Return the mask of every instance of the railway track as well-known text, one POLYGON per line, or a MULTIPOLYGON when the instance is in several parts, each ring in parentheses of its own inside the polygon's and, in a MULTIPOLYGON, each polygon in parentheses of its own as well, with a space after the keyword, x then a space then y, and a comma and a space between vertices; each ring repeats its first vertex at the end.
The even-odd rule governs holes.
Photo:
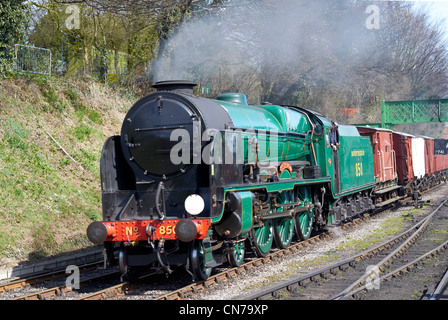
MULTIPOLYGON (((389 279, 395 280, 413 272, 413 269, 421 269, 425 263, 431 265, 427 261, 432 258, 441 257, 440 267, 446 269, 448 260, 448 208, 444 207, 448 204, 446 199, 429 215, 411 228, 390 240, 385 242, 380 245, 344 260, 331 265, 257 292, 245 297, 247 300, 260 299, 382 299, 382 293, 386 290, 389 299, 399 299, 398 295, 394 297, 392 288, 398 288, 398 294, 403 292, 402 287, 408 284, 406 278, 400 287, 389 279), (441 234, 443 237, 434 237, 441 234)), ((440 280, 439 290, 430 297, 437 298, 443 297, 442 290, 446 289, 446 280, 440 280)), ((425 298, 428 290, 420 292, 416 289, 410 292, 416 298, 425 298)))
MULTIPOLYGON (((171 275, 168 281, 172 283, 189 283, 188 285, 178 285, 178 289, 167 288, 166 284, 161 285, 158 292, 168 291, 168 293, 157 293, 150 295, 145 298, 156 300, 181 300, 191 298, 196 294, 200 292, 232 278, 241 276, 243 274, 260 266, 282 258, 290 252, 294 252, 303 248, 317 243, 331 236, 330 234, 324 234, 311 238, 306 241, 298 243, 287 250, 279 250, 268 255, 267 257, 254 259, 237 268, 227 269, 208 278, 207 280, 193 283, 190 283, 192 278, 185 277, 185 273, 171 275)), ((138 283, 132 284, 127 282, 118 284, 78 298, 80 300, 102 300, 122 297, 123 298, 130 299, 137 295, 141 295, 138 291, 145 287, 144 279, 140 278, 138 283)), ((151 290, 158 286, 151 285, 151 290)), ((155 274, 149 274, 147 277, 153 276, 155 274)), ((357 220, 353 225, 360 223, 357 220)))
MULTIPOLYGON (((65 284, 34 292, 19 296, 11 299, 12 300, 36 300, 59 299, 69 299, 76 298, 82 293, 84 288, 94 288, 101 287, 102 283, 107 283, 107 287, 112 282, 120 282, 119 271, 116 269, 105 272, 103 272, 99 275, 88 277, 84 279, 79 281, 79 288, 75 291, 73 286, 65 284)), ((123 283, 119 283, 119 285, 123 285, 123 283)))
MULTIPOLYGON (((74 285, 70 280, 67 284, 68 275, 65 269, 21 279, 13 279, 10 281, 4 281, 0 283, 0 299, 17 300, 42 300, 60 298, 70 298, 70 293, 76 294, 74 285)), ((102 268, 103 261, 84 265, 77 267, 80 274, 78 285, 81 290, 88 290, 89 287, 101 286, 103 283, 113 281, 120 282, 120 275, 117 268, 108 268, 107 270, 102 268)))
MULTIPOLYGON (((278 262, 287 257, 305 248, 312 248, 313 245, 325 240, 330 240, 333 236, 333 232, 330 231, 319 235, 306 241, 297 243, 286 249, 277 251, 272 253, 265 258, 256 259, 245 264, 238 268, 230 269, 211 277, 206 281, 195 283, 190 285, 157 297, 156 300, 167 300, 190 299, 195 299, 197 294, 202 292, 211 291, 210 288, 223 282, 227 279, 231 279, 239 274, 244 274, 248 271, 271 262, 278 262)), ((370 219, 371 215, 365 214, 363 217, 355 219, 351 222, 344 224, 341 228, 346 230, 356 226, 370 219)), ((322 275, 326 278, 328 278, 324 270, 315 271, 308 279, 303 279, 304 284, 308 281, 314 281, 322 275)), ((347 266, 355 263, 347 259, 343 261, 341 269, 347 266)), ((401 204, 411 205, 415 204, 409 202, 409 198, 401 200, 401 204)), ((438 188, 439 186, 427 190, 426 193, 438 188)), ((401 242, 400 238, 394 241, 397 243, 401 242)), ((386 244, 385 247, 390 249, 391 245, 386 244)), ((243 296, 239 296, 235 299, 243 299, 243 296)), ((381 248, 377 248, 372 251, 379 251, 381 248)), ((402 237, 406 237, 409 235, 405 233, 402 237)))
MULTIPOLYGON (((237 278, 251 270, 255 270, 259 267, 273 262, 280 261, 289 256, 305 248, 311 248, 323 241, 331 239, 333 235, 331 232, 327 232, 302 242, 297 243, 284 250, 278 250, 273 252, 264 258, 253 259, 244 264, 239 268, 227 269, 217 274, 213 275, 208 280, 186 285, 182 285, 192 280, 184 278, 173 283, 181 283, 174 289, 162 285, 160 292, 149 296, 148 299, 165 300, 172 300, 189 299, 194 298, 197 294, 205 291, 230 279, 237 278)), ((93 287, 87 291, 72 290, 62 285, 49 288, 18 297, 13 297, 19 299, 51 299, 60 298, 89 300, 98 299, 113 299, 119 297, 125 298, 135 296, 144 284, 131 285, 130 283, 115 283, 105 280, 99 276, 97 280, 93 278, 81 282, 81 287, 84 288, 88 286, 93 287), (97 291, 93 291, 101 282, 105 282, 104 287, 97 291)), ((304 275, 302 280, 297 281, 297 285, 292 284, 286 287, 286 292, 298 287, 304 287, 307 283, 311 283, 320 278, 329 278, 329 274, 338 273, 340 269, 350 268, 358 263, 362 259, 358 258, 357 259, 344 261, 341 265, 333 268, 328 272, 323 269, 315 272, 307 279, 304 275)), ((340 228, 347 229, 357 226, 370 218, 370 214, 365 214, 364 217, 353 220, 340 228)), ((376 248, 372 251, 382 252, 383 256, 386 254, 387 250, 391 251, 396 244, 385 245, 385 249, 376 248)), ((26 286, 33 285, 29 279, 25 279, 21 287, 26 286)), ((443 293, 433 293, 432 298, 443 296, 443 293)), ((278 295, 281 289, 277 289, 270 297, 278 295)), ((13 283, 8 289, 2 291, 8 291, 12 289, 13 283)), ((252 296, 247 298, 259 299, 259 297, 252 296)), ((375 261, 371 260, 369 265, 374 265, 375 261)), ((365 273, 365 267, 358 268, 365 273)), ((404 235, 401 237, 409 237, 409 235, 404 235)), ((2 292, 1 285, 0 287, 0 295, 2 292)), ((396 240, 398 244, 402 240, 396 240)), ((373 255, 365 253, 366 256, 373 255)), ((440 290, 444 290, 442 285, 440 290)), ((115 278, 119 279, 118 274, 115 278)), ((172 281, 171 277, 168 281, 172 281)))
MULTIPOLYGON (((58 281, 58 279, 64 279, 67 277, 66 268, 65 266, 64 268, 42 273, 21 278, 13 278, 8 280, 4 280, 0 282, 0 294, 4 294, 15 290, 17 291, 24 290, 33 286, 38 286, 46 282, 58 281)), ((78 266, 80 271, 87 272, 100 268, 104 261, 98 261, 96 262, 90 263, 78 266)))
POLYGON ((294 253, 302 248, 315 244, 332 236, 329 232, 319 235, 302 242, 300 242, 286 249, 276 251, 263 258, 255 259, 244 264, 239 267, 232 268, 211 276, 207 280, 198 282, 160 296, 153 300, 176 300, 190 298, 199 292, 227 280, 241 275, 252 269, 268 263, 278 261, 290 253, 294 253))
POLYGON ((429 295, 429 300, 448 300, 448 267, 442 278, 435 289, 431 295, 429 295))
MULTIPOLYGON (((232 279, 242 277, 249 272, 254 271, 263 266, 268 266, 272 263, 279 262, 300 251, 306 249, 312 250, 312 248, 324 241, 331 240, 334 234, 331 230, 320 234, 305 241, 299 242, 292 245, 286 249, 275 251, 263 258, 257 258, 249 261, 239 267, 225 270, 217 274, 213 275, 206 280, 195 283, 192 283, 186 286, 155 297, 154 300, 174 300, 195 299, 197 295, 208 290, 213 290, 213 287, 232 279)), ((346 230, 355 228, 359 225, 369 220, 371 216, 369 214, 365 214, 364 216, 347 223, 339 228, 346 230)))

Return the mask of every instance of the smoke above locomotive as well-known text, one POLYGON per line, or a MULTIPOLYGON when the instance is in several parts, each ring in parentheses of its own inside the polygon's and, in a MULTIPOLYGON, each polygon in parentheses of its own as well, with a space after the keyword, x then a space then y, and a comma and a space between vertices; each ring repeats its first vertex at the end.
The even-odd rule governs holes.
POLYGON ((193 79, 199 82, 210 82, 219 75, 233 78, 235 88, 240 84, 246 86, 247 74, 253 69, 262 74, 275 74, 274 70, 289 74, 293 68, 295 76, 303 80, 331 82, 335 84, 342 81, 350 72, 349 68, 371 63, 374 52, 378 49, 376 41, 372 40, 373 32, 366 28, 366 19, 370 16, 366 13, 367 3, 336 3, 320 0, 318 1, 292 1, 247 3, 243 5, 228 6, 224 9, 214 13, 199 15, 180 25, 167 41, 162 43, 163 50, 154 65, 152 71, 155 80, 174 79, 193 79), (341 61, 337 66, 334 61, 341 61))

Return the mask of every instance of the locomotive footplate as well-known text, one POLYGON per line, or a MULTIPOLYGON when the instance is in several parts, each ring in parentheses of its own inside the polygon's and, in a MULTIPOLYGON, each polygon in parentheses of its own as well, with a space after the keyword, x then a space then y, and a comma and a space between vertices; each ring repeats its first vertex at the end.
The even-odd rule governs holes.
POLYGON ((402 188, 402 186, 400 185, 396 185, 398 186, 394 186, 387 188, 374 191, 374 194, 382 194, 393 191, 394 190, 402 188))

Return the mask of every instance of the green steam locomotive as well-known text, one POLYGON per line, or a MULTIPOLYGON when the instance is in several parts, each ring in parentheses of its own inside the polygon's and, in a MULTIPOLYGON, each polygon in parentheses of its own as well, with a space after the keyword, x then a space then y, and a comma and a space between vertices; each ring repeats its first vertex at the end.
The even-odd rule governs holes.
POLYGON ((187 81, 166 81, 155 84, 157 92, 147 95, 134 104, 124 119, 120 135, 111 137, 105 142, 101 157, 101 174, 103 209, 103 220, 88 225, 87 234, 92 243, 105 245, 108 261, 112 264, 118 263, 124 279, 132 279, 145 270, 154 269, 169 274, 177 266, 183 266, 197 280, 206 279, 214 267, 228 263, 233 267, 242 264, 247 253, 265 257, 274 245, 286 249, 295 239, 302 240, 309 238, 313 231, 332 224, 337 224, 374 208, 372 194, 376 185, 371 142, 368 137, 361 136, 356 126, 336 125, 317 112, 293 106, 263 105, 248 105, 245 95, 237 93, 223 94, 212 100, 193 95, 194 83, 187 81))

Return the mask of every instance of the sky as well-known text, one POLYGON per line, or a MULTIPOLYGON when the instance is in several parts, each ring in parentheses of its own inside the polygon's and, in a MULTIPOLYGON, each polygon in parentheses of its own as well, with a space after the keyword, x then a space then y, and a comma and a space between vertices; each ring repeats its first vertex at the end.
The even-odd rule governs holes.
POLYGON ((423 1, 415 1, 417 6, 427 6, 430 11, 431 16, 439 20, 444 18, 447 19, 448 17, 448 0, 443 0, 435 1, 437 0, 429 1, 425 1, 421 0, 423 1))
POLYGON ((444 22, 446 39, 448 40, 448 0, 432 0, 434 1, 426 0, 422 0, 418 1, 413 1, 416 2, 416 6, 422 6, 428 9, 429 10, 428 12, 433 20, 439 22, 445 19, 444 22))

